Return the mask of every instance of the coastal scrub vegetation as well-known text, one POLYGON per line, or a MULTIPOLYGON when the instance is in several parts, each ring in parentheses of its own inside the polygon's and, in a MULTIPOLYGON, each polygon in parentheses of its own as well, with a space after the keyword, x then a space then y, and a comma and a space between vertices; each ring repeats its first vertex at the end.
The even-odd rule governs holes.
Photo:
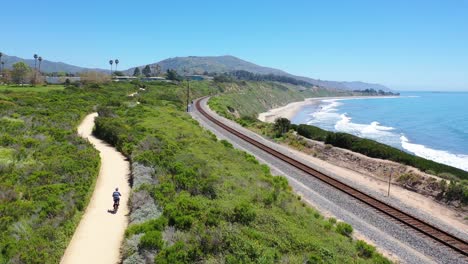
POLYGON ((9 88, 0 92, 0 263, 58 263, 88 202, 99 168, 99 154, 88 142, 77 136, 76 127, 86 114, 93 111, 94 106, 114 101, 125 101, 125 87, 98 89, 85 87, 81 89, 60 87, 56 90, 52 89, 48 90, 41 87, 25 87, 9 88))
MULTIPOLYGON (((123 247, 124 263, 141 263, 149 258, 158 263, 191 263, 195 262, 258 263, 286 262, 293 263, 334 263, 338 262, 377 263, 389 263, 381 254, 362 255, 356 242, 351 239, 352 229, 339 227, 347 225, 324 219, 318 212, 302 203, 291 191, 285 178, 272 176, 266 166, 260 164, 253 156, 235 149, 226 141, 218 141, 214 135, 204 130, 184 112, 186 99, 185 83, 143 83, 136 81, 130 83, 96 84, 90 83, 79 88, 72 86, 54 91, 11 90, 0 92, 0 263, 58 263, 88 202, 99 168, 99 155, 90 144, 77 135, 76 126, 87 113, 98 111, 100 116, 96 121, 95 134, 109 142, 131 159, 133 175, 132 186, 130 225, 126 232, 126 241, 123 247), (136 91, 140 92, 133 96, 126 96, 136 91)), ((193 98, 220 92, 222 88, 212 82, 191 82, 193 98)))
MULTIPOLYGON (((134 169, 131 203, 130 224, 126 232, 126 240, 122 248, 124 263, 138 263, 146 261, 158 263, 258 263, 390 263, 378 253, 363 255, 357 243, 351 239, 352 229, 349 225, 325 219, 318 212, 304 204, 291 190, 285 178, 272 176, 267 166, 259 164, 254 157, 242 151, 234 149, 228 141, 218 141, 214 135, 200 127, 197 122, 184 112, 184 85, 161 84, 147 85, 146 90, 138 95, 141 105, 108 105, 100 109, 101 114, 96 121, 95 134, 114 145, 130 158, 134 169)), ((210 94, 220 90, 211 82, 197 82, 192 85, 194 95, 210 94)))

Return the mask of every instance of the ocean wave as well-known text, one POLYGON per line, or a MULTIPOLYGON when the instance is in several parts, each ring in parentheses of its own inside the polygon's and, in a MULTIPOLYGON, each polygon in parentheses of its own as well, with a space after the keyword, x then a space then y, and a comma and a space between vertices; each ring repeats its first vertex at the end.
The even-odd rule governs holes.
POLYGON ((402 147, 406 150, 413 153, 418 156, 444 164, 458 168, 463 170, 468 171, 468 155, 454 154, 447 151, 441 150, 432 149, 420 144, 409 143, 411 142, 404 136, 400 137, 402 147))
POLYGON ((468 171, 468 155, 460 154, 454 154, 447 151, 432 149, 423 145, 412 143, 402 134, 393 127, 381 125, 378 121, 374 121, 368 124, 352 123, 352 118, 345 113, 340 113, 338 107, 344 103, 338 102, 344 99, 328 99, 322 100, 323 104, 318 111, 313 112, 309 114, 309 119, 306 123, 310 125, 315 125, 327 130, 333 131, 344 132, 364 138, 371 139, 412 153, 417 156, 421 157, 441 163, 468 171))
POLYGON ((315 111, 309 114, 310 119, 307 122, 307 124, 312 125, 316 124, 331 125, 331 123, 335 123, 340 118, 340 114, 337 113, 338 107, 343 104, 339 102, 338 103, 337 99, 329 99, 325 100, 322 100, 322 104, 323 103, 318 111, 315 111))
POLYGON ((365 124, 353 123, 351 118, 345 114, 341 114, 340 117, 341 119, 335 123, 334 129, 337 131, 349 133, 357 136, 371 139, 387 144, 394 146, 399 145, 399 134, 393 132, 391 131, 395 129, 393 127, 383 126, 378 121, 374 121, 369 124, 365 124))

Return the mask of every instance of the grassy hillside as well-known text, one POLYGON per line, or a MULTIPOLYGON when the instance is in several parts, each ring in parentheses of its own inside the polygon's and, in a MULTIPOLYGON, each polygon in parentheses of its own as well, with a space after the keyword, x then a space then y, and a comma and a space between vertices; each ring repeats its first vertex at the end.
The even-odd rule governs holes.
POLYGON ((86 205, 99 170, 99 155, 89 143, 76 135, 76 126, 86 114, 92 112, 95 105, 125 100, 125 89, 66 89, 59 91, 48 91, 40 88, 17 88, 0 91, 0 263, 58 263, 86 205))
MULTIPOLYGON (((126 241, 123 247, 124 263, 139 263, 146 261, 160 263, 389 263, 383 257, 375 253, 373 248, 361 242, 354 241, 349 237, 353 229, 349 225, 324 218, 316 211, 308 207, 292 192, 285 178, 272 176, 266 166, 259 165, 255 158, 241 151, 236 150, 226 141, 219 141, 210 133, 203 129, 183 111, 185 88, 167 84, 147 85, 147 90, 139 95, 140 104, 135 106, 123 105, 106 107, 96 122, 96 134, 116 146, 131 158, 133 173, 133 193, 131 199, 130 225, 126 233, 126 241)), ((219 88, 209 83, 197 83, 194 93, 199 95, 213 92, 219 88)))
POLYGON ((339 95, 344 96, 352 93, 342 91, 319 88, 305 88, 289 84, 270 82, 243 82, 238 82, 218 83, 218 85, 224 93, 219 96, 211 98, 209 102, 210 107, 226 117, 231 118, 249 117, 256 118, 259 113, 264 112, 270 109, 282 106, 295 101, 300 101, 306 98, 315 97, 334 96, 339 95))

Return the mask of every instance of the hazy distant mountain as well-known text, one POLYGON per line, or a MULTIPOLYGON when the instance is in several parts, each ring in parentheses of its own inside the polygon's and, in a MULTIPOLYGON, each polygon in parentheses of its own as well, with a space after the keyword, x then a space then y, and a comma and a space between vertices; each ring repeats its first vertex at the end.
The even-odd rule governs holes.
MULTIPOLYGON (((159 64, 163 72, 169 69, 174 69, 183 74, 184 69, 191 73, 215 72, 219 73, 243 70, 259 74, 272 74, 291 77, 308 82, 312 84, 330 88, 334 88, 350 90, 379 89, 386 91, 391 90, 383 85, 356 81, 352 82, 348 82, 328 81, 293 75, 278 69, 270 68, 257 65, 240 59, 233 56, 224 56, 206 57, 191 56, 187 57, 178 57, 166 59, 157 63, 149 64, 152 66, 159 64)), ((124 72, 130 75, 132 74, 135 68, 132 68, 124 72)), ((146 65, 143 65, 139 67, 141 71, 146 65)))
MULTIPOLYGON (((108 70, 100 69, 95 69, 85 68, 64 63, 60 62, 54 62, 47 60, 43 60, 41 64, 41 71, 46 73, 55 72, 77 73, 85 71, 93 71, 108 72, 108 70)), ((14 63, 21 61, 25 62, 27 64, 32 68, 34 67, 34 59, 25 59, 14 56, 8 56, 3 53, 2 59, 5 63, 5 68, 10 69, 14 63)))

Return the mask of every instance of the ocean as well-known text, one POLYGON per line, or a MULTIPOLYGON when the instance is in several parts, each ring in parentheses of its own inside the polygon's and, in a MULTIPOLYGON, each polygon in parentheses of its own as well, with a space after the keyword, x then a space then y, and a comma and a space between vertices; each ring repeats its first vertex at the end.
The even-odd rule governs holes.
POLYGON ((319 105, 306 105, 291 119, 294 124, 310 124, 331 131, 346 132, 360 137, 367 138, 398 148, 421 157, 462 169, 468 172, 468 92, 402 92, 400 96, 395 98, 335 99, 323 99, 319 105))

